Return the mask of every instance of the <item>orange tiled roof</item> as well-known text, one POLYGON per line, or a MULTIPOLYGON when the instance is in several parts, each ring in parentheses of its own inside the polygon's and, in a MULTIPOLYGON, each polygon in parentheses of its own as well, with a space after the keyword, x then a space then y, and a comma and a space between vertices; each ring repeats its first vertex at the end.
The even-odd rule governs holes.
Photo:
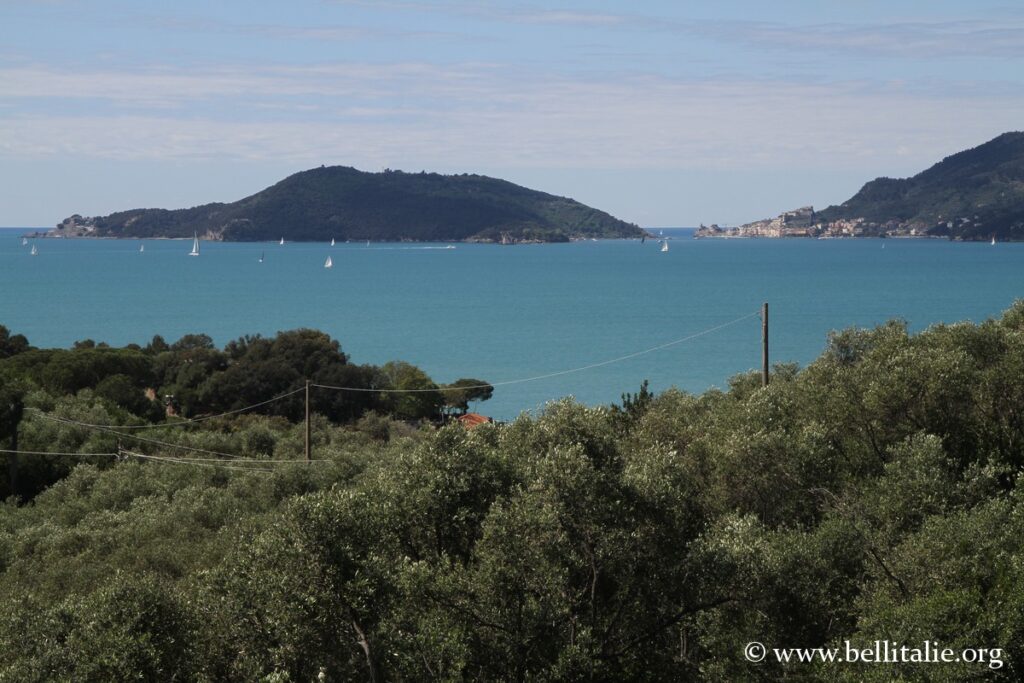
POLYGON ((491 422, 491 419, 482 415, 474 413, 469 413, 457 417, 461 424, 468 429, 484 424, 491 422))

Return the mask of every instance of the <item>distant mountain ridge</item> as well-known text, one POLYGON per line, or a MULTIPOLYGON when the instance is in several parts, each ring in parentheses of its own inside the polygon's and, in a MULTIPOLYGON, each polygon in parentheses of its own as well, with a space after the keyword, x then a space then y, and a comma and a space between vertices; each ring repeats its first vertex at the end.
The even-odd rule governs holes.
POLYGON ((357 240, 392 241, 564 241, 574 238, 607 237, 638 237, 645 233, 638 227, 576 201, 530 189, 503 180, 477 175, 447 175, 393 171, 370 173, 343 166, 322 167, 294 174, 258 193, 233 203, 213 203, 186 209, 133 209, 99 217, 70 216, 50 231, 50 235, 133 238, 188 237, 197 232, 202 238, 229 241, 265 241, 283 238, 298 241, 357 240))
POLYGON ((904 227, 930 235, 966 240, 986 240, 992 237, 1003 239, 1024 240, 1024 132, 1007 132, 977 147, 953 154, 913 177, 900 179, 882 177, 866 183, 858 193, 841 205, 829 207, 817 213, 817 221, 824 223, 845 220, 863 219, 865 226, 904 227))
POLYGON ((817 212, 810 206, 786 212, 774 218, 759 220, 736 227, 702 226, 695 232, 696 237, 911 237, 943 237, 956 240, 973 241, 990 239, 1024 241, 1024 132, 1007 132, 975 148, 950 155, 914 177, 899 179, 883 177, 868 182, 850 200, 817 212))

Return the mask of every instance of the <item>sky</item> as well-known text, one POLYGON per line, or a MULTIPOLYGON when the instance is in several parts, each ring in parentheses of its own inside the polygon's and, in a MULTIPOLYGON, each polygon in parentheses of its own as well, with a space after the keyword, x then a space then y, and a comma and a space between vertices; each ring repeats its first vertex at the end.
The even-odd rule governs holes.
POLYGON ((97 215, 138 207, 179 208, 246 197, 295 172, 324 164, 359 168, 485 174, 584 202, 642 226, 735 225, 810 204, 818 208, 844 201, 875 176, 911 176, 948 155, 1024 126, 1024 6, 1005 0, 716 1, 527 2, 443 0, 142 1, 0 0, 0 226, 49 226, 74 213, 97 215))

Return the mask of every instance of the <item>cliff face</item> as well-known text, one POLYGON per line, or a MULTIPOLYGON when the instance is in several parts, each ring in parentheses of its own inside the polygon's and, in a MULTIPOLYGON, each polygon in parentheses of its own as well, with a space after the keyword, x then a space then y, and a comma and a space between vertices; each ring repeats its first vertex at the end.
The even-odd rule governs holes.
POLYGON ((189 237, 193 234, 229 241, 304 240, 446 241, 451 240, 512 241, 562 241, 576 237, 639 237, 641 228, 570 199, 532 190, 498 179, 475 175, 410 174, 397 171, 370 174, 346 167, 322 167, 295 174, 256 194, 233 203, 214 203, 182 210, 136 209, 88 219, 75 214, 57 226, 56 234, 103 237, 189 237))

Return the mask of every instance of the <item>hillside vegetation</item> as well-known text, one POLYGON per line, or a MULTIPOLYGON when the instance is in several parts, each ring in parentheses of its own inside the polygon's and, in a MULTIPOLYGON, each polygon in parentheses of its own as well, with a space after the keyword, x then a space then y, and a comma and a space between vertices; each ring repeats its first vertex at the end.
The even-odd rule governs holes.
POLYGON ((1024 664, 1024 505, 1015 487, 1024 466, 1024 302, 994 321, 936 326, 912 336, 901 322, 832 334, 822 355, 807 367, 776 366, 766 389, 755 372, 734 377, 728 390, 692 395, 673 390, 654 396, 644 388, 610 407, 586 407, 565 399, 508 424, 414 428, 381 416, 317 415, 313 422, 314 464, 300 463, 304 429, 290 412, 267 408, 178 428, 143 430, 149 439, 248 456, 254 463, 183 451, 52 420, 57 416, 98 424, 145 424, 122 397, 87 380, 61 385, 62 372, 34 374, 33 353, 18 336, 2 335, 3 407, 24 403, 24 416, 0 415, 5 444, 15 424, 20 450, 103 453, 121 439, 147 454, 177 454, 178 461, 69 457, 67 475, 30 500, 10 500, 0 510, 0 680, 82 680, 311 681, 322 671, 326 681, 492 681, 621 680, 768 681, 1021 680, 1024 664), (771 648, 842 647, 846 639, 865 649, 882 640, 920 649, 926 640, 954 650, 987 648, 982 662, 884 663, 747 661, 743 650, 752 641, 771 648))
POLYGON ((466 240, 563 241, 576 237, 640 237, 641 229, 576 201, 525 188, 503 180, 476 175, 409 174, 398 171, 370 173, 336 165, 299 172, 256 194, 233 203, 215 203, 182 210, 136 209, 93 218, 70 217, 57 226, 56 234, 108 237, 191 237, 194 232, 207 239, 238 241, 296 240, 301 241, 358 240, 391 241, 443 241, 466 240))
POLYGON ((892 222, 911 225, 932 234, 967 240, 988 239, 993 236, 1005 239, 1024 240, 1024 132, 1009 132, 977 147, 952 155, 917 175, 906 179, 879 178, 868 183, 852 198, 838 206, 831 206, 817 214, 817 220, 825 223, 841 219, 865 218, 869 223, 882 224, 892 222))

